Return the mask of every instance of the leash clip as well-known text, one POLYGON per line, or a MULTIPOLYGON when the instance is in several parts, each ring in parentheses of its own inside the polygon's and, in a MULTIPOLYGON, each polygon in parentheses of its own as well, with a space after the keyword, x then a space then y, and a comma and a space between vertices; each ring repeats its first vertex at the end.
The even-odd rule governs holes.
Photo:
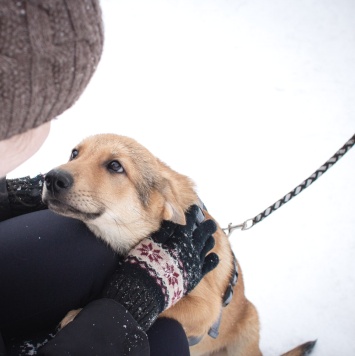
POLYGON ((236 229, 241 229, 239 230, 244 231, 250 229, 254 224, 253 219, 248 219, 241 224, 235 225, 233 227, 232 223, 229 223, 228 227, 221 230, 226 231, 227 231, 228 238, 236 229))

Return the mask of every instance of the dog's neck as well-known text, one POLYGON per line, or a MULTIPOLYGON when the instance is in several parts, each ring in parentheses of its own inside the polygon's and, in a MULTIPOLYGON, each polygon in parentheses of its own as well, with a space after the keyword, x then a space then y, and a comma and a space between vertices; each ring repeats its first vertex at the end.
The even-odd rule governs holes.
POLYGON ((155 231, 160 227, 153 224, 147 224, 145 219, 134 219, 128 224, 121 224, 110 217, 106 218, 104 213, 103 216, 96 219, 94 221, 86 222, 86 224, 93 233, 104 241, 117 253, 124 256, 144 238, 149 236, 155 231))

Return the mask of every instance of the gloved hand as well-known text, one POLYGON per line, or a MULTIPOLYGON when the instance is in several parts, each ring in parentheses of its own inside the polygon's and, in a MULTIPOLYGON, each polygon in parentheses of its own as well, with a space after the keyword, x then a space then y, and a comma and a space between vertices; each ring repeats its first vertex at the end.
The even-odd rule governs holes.
POLYGON ((45 209, 47 208, 45 204, 42 201, 41 195, 44 181, 44 175, 40 174, 35 177, 31 178, 29 176, 13 179, 0 178, 0 221, 1 221, 27 213, 45 209))
POLYGON ((128 255, 116 271, 108 283, 103 293, 103 297, 114 299, 125 307, 144 330, 148 330, 160 313, 174 304, 194 288, 198 284, 205 274, 214 269, 220 261, 215 253, 206 254, 214 247, 214 239, 212 235, 216 230, 216 225, 212 220, 202 221, 204 217, 200 209, 194 204, 186 215, 186 226, 178 225, 168 221, 164 221, 159 231, 155 232, 152 236, 141 241, 128 255))

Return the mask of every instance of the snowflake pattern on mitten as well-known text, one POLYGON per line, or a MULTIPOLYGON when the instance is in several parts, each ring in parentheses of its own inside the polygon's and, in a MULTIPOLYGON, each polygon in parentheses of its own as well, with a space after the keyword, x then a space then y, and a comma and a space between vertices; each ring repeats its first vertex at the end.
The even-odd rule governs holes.
POLYGON ((175 255, 173 250, 169 250, 163 249, 161 244, 148 239, 146 239, 139 243, 131 254, 127 256, 126 261, 134 265, 139 265, 141 268, 146 270, 150 276, 154 279, 156 283, 161 289, 165 299, 165 308, 168 308, 175 304, 184 295, 184 282, 183 278, 184 272, 182 264, 178 259, 172 259, 170 254, 175 255))

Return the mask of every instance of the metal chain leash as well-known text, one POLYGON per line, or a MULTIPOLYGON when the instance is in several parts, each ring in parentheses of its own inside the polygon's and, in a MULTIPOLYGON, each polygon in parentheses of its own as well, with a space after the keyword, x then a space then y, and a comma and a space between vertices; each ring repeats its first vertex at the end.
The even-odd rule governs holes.
POLYGON ((228 232, 229 237, 233 231, 237 229, 245 230, 249 229, 254 226, 296 196, 305 189, 307 188, 329 169, 331 167, 353 147, 355 143, 355 133, 336 153, 317 170, 308 178, 278 201, 253 218, 247 220, 243 223, 238 225, 233 226, 231 222, 226 229, 222 229, 228 232))

